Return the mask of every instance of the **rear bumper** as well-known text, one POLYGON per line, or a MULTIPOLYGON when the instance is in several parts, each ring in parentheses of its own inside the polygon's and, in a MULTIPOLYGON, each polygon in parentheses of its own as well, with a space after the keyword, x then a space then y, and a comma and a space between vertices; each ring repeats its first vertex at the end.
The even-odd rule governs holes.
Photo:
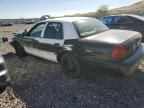
POLYGON ((92 60, 88 58, 81 58, 80 60, 82 64, 88 64, 93 65, 99 67, 107 68, 116 70, 121 71, 124 75, 128 75, 134 72, 135 72, 135 71, 140 63, 144 58, 144 44, 142 43, 140 48, 131 56, 125 60, 120 62, 104 61, 96 60, 92 60))
POLYGON ((134 72, 137 68, 138 66, 144 58, 144 46, 143 42, 141 46, 137 51, 137 52, 130 57, 124 61, 122 63, 122 67, 119 69, 125 74, 130 74, 134 72))

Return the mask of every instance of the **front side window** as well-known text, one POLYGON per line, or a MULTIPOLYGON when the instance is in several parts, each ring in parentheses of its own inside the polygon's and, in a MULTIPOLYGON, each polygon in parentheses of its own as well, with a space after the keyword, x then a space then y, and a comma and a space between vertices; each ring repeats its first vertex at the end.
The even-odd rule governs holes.
POLYGON ((100 21, 96 19, 92 18, 87 18, 89 19, 85 19, 78 21, 74 22, 75 27, 80 37, 80 38, 84 38, 92 35, 99 34, 97 33, 103 32, 109 30, 107 26, 105 25, 100 21))
POLYGON ((45 25, 45 23, 41 23, 39 24, 38 24, 31 29, 29 33, 29 36, 34 37, 40 37, 45 25))
POLYGON ((49 22, 47 26, 44 34, 44 38, 57 39, 62 39, 63 37, 63 28, 61 23, 55 22, 49 22))
POLYGON ((107 17, 100 19, 104 24, 108 25, 112 23, 112 19, 114 18, 111 17, 107 17))

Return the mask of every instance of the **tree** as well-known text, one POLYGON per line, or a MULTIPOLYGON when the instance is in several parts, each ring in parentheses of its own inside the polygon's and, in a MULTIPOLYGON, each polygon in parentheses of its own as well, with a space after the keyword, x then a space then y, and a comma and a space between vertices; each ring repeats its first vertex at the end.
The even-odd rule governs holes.
POLYGON ((41 20, 45 20, 51 18, 50 15, 45 15, 41 16, 40 20, 43 21, 41 20))
POLYGON ((108 10, 108 5, 103 5, 97 10, 96 15, 98 17, 100 17, 108 15, 109 11, 108 10))

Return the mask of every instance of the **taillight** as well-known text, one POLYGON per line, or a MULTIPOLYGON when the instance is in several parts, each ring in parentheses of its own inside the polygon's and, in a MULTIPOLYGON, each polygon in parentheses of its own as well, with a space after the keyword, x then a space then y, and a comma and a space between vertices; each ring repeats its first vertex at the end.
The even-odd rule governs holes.
POLYGON ((120 60, 126 57, 128 53, 128 50, 121 45, 118 45, 115 47, 114 48, 112 51, 112 59, 115 60, 120 60))

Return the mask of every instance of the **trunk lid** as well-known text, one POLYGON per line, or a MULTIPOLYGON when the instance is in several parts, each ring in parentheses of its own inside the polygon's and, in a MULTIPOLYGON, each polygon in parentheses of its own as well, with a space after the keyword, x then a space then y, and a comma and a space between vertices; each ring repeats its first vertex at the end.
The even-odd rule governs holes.
POLYGON ((140 33, 134 31, 122 30, 108 30, 108 31, 97 34, 83 39, 86 39, 95 41, 99 41, 107 43, 120 44, 127 42, 125 41, 129 41, 140 40, 141 38, 141 37, 140 33))
MULTIPOLYGON (((130 56, 134 53, 135 53, 138 48, 140 47, 141 43, 141 37, 142 37, 140 33, 138 32, 133 31, 121 30, 111 30, 101 33, 85 38, 83 39, 86 40, 90 41, 94 43, 100 42, 104 44, 108 44, 106 45, 110 44, 113 45, 111 52, 108 52, 112 54, 109 55, 112 55, 113 48, 115 48, 115 46, 120 45, 122 45, 128 52, 127 54, 122 60, 130 56)), ((108 54, 108 53, 104 53, 103 57, 104 56, 107 56, 104 54, 108 54)), ((106 52, 106 49, 105 50, 106 52)))

